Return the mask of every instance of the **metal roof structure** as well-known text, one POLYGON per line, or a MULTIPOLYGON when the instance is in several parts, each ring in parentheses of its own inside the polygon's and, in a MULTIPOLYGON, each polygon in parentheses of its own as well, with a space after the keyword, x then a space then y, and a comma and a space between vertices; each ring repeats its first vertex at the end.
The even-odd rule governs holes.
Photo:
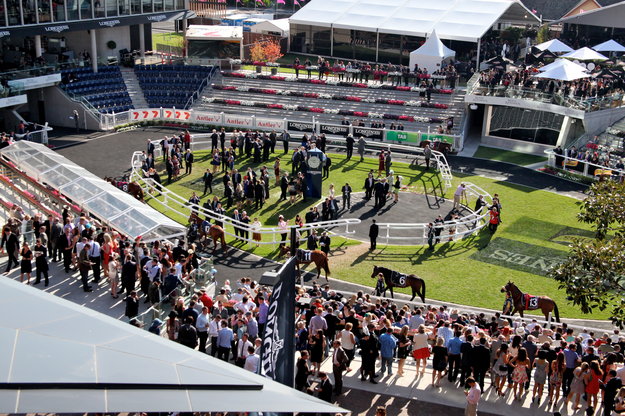
POLYGON ((14 143, 0 151, 0 153, 33 178, 57 190, 78 205, 112 227, 122 234, 134 239, 140 237, 146 242, 184 235, 185 227, 112 185, 42 144, 22 140, 14 143))

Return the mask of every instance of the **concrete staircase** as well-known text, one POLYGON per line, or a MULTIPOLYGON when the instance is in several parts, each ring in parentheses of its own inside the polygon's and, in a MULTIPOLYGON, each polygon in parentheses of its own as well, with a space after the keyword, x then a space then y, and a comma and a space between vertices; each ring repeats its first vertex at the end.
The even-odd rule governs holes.
POLYGON ((129 68, 121 68, 122 77, 127 88, 127 91, 132 101, 134 108, 137 109, 148 108, 148 104, 145 98, 142 90, 140 86, 137 78, 133 69, 129 68))

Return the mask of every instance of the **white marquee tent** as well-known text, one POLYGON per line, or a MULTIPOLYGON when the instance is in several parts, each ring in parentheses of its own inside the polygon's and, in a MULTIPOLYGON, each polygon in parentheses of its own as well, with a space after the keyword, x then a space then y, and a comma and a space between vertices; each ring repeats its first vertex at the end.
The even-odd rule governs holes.
POLYGON ((421 37, 425 37, 435 30, 441 39, 476 42, 494 25, 499 21, 521 24, 538 23, 539 19, 517 0, 332 0, 312 0, 289 19, 291 24, 307 25, 331 28, 346 29, 421 37))
POLYGON ((611 39, 607 41, 593 47, 591 48, 595 50, 595 51, 602 52, 625 52, 625 46, 622 45, 615 41, 611 39))
POLYGON ((187 347, 53 295, 5 278, 0 280, 0 357, 0 379, 3 384, 0 394, 0 413, 80 413, 161 412, 306 412, 332 413, 346 411, 331 404, 187 347))
POLYGON ((544 72, 542 72, 534 76, 536 78, 543 78, 564 81, 572 81, 578 79, 589 77, 589 76, 579 65, 573 64, 573 67, 569 66, 561 65, 544 72))
POLYGON ((557 39, 552 39, 552 40, 536 45, 535 47, 540 50, 543 51, 547 50, 553 53, 557 53, 572 52, 573 49, 561 41, 557 39))
POLYGON ((100 178, 56 152, 41 144, 23 140, 14 143, 0 151, 2 155, 6 157, 20 169, 40 182, 45 183, 59 191, 85 210, 96 215, 99 219, 133 240, 140 237, 147 242, 184 235, 186 231, 185 227, 100 178))
POLYGON ((607 60, 608 58, 601 54, 587 47, 584 47, 579 49, 561 56, 564 58, 575 59, 584 61, 603 60, 607 60))
POLYGON ((409 68, 412 70, 417 63, 420 68, 425 68, 431 74, 438 69, 440 69, 441 65, 444 60, 455 56, 455 51, 448 48, 441 42, 435 30, 421 47, 410 53, 409 68))
POLYGON ((539 68, 537 69, 541 72, 545 72, 562 66, 566 67, 570 67, 573 69, 579 69, 586 70, 586 67, 563 58, 560 58, 549 64, 539 68))

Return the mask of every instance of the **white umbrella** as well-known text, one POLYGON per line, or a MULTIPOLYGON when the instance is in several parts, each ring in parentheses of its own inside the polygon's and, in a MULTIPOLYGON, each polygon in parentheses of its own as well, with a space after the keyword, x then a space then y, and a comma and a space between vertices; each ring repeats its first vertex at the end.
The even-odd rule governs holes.
POLYGON ((570 81, 582 78, 590 77, 583 70, 578 66, 574 64, 577 68, 569 66, 563 66, 556 67, 548 71, 535 75, 536 78, 544 78, 565 81, 570 81))
POLYGON ((574 69, 579 69, 586 70, 585 66, 583 66, 577 63, 572 62, 566 59, 560 58, 549 64, 539 68, 537 69, 541 72, 545 72, 555 68, 562 67, 560 66, 570 67, 574 69))
POLYGON ((558 39, 554 39, 537 45, 535 47, 542 51, 547 50, 553 53, 558 53, 569 52, 573 51, 573 49, 558 39))
POLYGON ((601 54, 587 47, 584 47, 574 51, 566 54, 561 57, 565 58, 576 59, 583 61, 606 60, 608 60, 608 58, 601 54))
POLYGON ((612 39, 595 46, 592 48, 596 51, 613 52, 625 52, 625 46, 622 45, 612 39))

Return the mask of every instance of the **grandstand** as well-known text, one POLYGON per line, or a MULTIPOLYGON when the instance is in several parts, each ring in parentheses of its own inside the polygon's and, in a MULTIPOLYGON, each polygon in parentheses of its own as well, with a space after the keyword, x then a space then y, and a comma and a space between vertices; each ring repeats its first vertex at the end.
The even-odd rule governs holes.
MULTIPOLYGON (((348 87, 344 86, 301 83, 262 79, 250 79, 226 77, 217 77, 214 82, 219 87, 205 90, 203 97, 246 102, 252 101, 256 103, 277 104, 288 106, 302 105, 315 107, 383 114, 406 115, 433 118, 444 120, 454 116, 454 127, 451 134, 460 134, 464 110, 463 95, 456 92, 449 94, 432 94, 431 103, 443 104, 446 108, 433 108, 393 105, 368 101, 378 99, 409 101, 427 101, 418 92, 381 89, 348 87), (278 94, 271 95, 249 91, 241 91, 246 89, 283 90, 294 91, 294 96, 278 94), (364 101, 343 101, 322 97, 333 96, 361 97, 364 101), (304 93, 319 93, 320 98, 302 98, 304 93), (222 86, 242 87, 237 90, 223 90, 222 86)), ((248 115, 285 118, 292 120, 310 121, 313 115, 319 121, 340 124, 346 116, 339 114, 324 114, 274 108, 261 108, 244 105, 230 108, 227 104, 206 102, 206 100, 199 100, 193 107, 193 109, 218 112, 229 111, 244 115, 248 115)), ((422 121, 400 121, 406 131, 435 131, 439 124, 422 121)), ((367 128, 373 122, 384 122, 388 130, 391 123, 398 120, 364 118, 367 128)), ((362 117, 348 116, 348 120, 362 119, 362 117)))
POLYGON ((204 88, 216 71, 216 67, 210 66, 188 65, 175 65, 166 64, 162 65, 136 65, 135 72, 146 100, 150 108, 169 107, 173 107, 181 109, 187 109, 191 104, 191 102, 198 98, 202 88, 204 88))
POLYGON ((130 97, 118 66, 105 66, 98 68, 98 73, 94 73, 91 68, 78 68, 66 69, 61 71, 62 79, 62 89, 72 96, 76 97, 80 97, 84 99, 101 113, 116 113, 129 110, 134 108, 130 97))

